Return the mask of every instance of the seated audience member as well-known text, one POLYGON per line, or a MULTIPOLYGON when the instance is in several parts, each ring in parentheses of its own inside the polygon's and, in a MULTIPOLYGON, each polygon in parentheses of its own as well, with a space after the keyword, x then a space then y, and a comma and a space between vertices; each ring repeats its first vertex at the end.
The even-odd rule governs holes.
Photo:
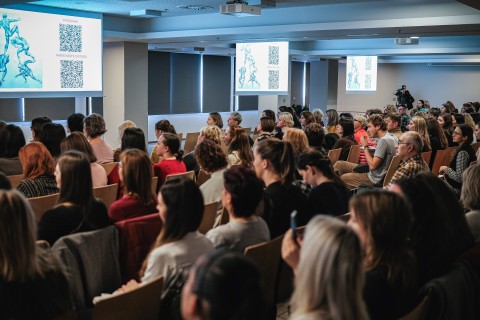
POLYGON ((304 131, 300 129, 296 128, 288 128, 284 131, 284 135, 282 140, 288 142, 292 145, 294 154, 294 157, 298 156, 299 154, 308 150, 309 148, 308 139, 304 131))
POLYGON ((163 133, 159 138, 157 144, 157 152, 158 156, 163 158, 163 160, 154 166, 154 175, 159 177, 158 181, 157 190, 162 186, 166 179, 167 175, 181 173, 185 173, 186 169, 185 164, 182 162, 183 150, 180 150, 180 141, 177 135, 169 133, 163 133))
POLYGON ((118 126, 118 135, 120 146, 120 148, 115 149, 114 152, 114 162, 119 162, 120 153, 122 152, 121 148, 122 144, 122 138, 126 129, 131 128, 136 128, 136 124, 132 121, 131 120, 127 120, 123 122, 118 126))
POLYGON ((427 129, 429 137, 431 144, 431 152, 432 150, 429 166, 431 169, 433 165, 437 151, 446 149, 448 146, 448 141, 444 131, 441 128, 437 120, 435 119, 427 119, 426 123, 427 125, 427 129))
MULTIPOLYGON (((121 145, 120 149, 122 152, 129 149, 137 149, 147 153, 146 141, 144 133, 142 129, 134 127, 136 128, 126 128, 122 136, 121 145)), ((112 169, 108 176, 108 183, 113 184, 117 183, 118 185, 117 199, 121 199, 124 194, 124 184, 120 177, 119 168, 118 162, 112 169)))
POLYGON ((209 116, 207 120, 207 125, 210 126, 216 126, 221 129, 223 128, 223 120, 221 116, 218 112, 212 112, 208 114, 210 115, 209 116))
POLYGON ((28 198, 43 196, 58 193, 58 190, 55 179, 53 175, 54 167, 54 162, 52 157, 44 145, 40 142, 34 141, 21 148, 19 152, 19 156, 23 169, 23 178, 20 182, 17 188, 20 192, 28 198))
POLYGON ((306 212, 307 206, 306 199, 299 187, 293 185, 294 178, 295 162, 292 145, 288 142, 274 139, 267 139, 259 143, 254 150, 254 162, 253 164, 257 177, 261 179, 266 186, 263 202, 263 218, 269 227, 271 238, 274 238, 285 233, 290 228, 290 215, 293 210, 298 210, 298 215, 299 225, 305 224, 308 218, 306 212))
POLYGON ((271 118, 274 122, 275 124, 276 120, 276 115, 274 111, 269 109, 265 109, 267 110, 263 110, 262 113, 261 117, 267 117, 271 118))
POLYGON ((447 136, 448 146, 450 147, 455 145, 453 141, 453 131, 454 129, 452 123, 452 118, 450 114, 442 114, 438 116, 437 120, 440 126, 444 131, 446 138, 447 136))
POLYGON ((227 158, 229 166, 236 165, 242 165, 248 167, 252 167, 253 157, 247 134, 244 129, 238 126, 229 126, 226 131, 224 137, 224 144, 228 147, 227 154, 227 158))
POLYGON ((358 145, 360 142, 361 137, 366 137, 368 143, 370 142, 369 139, 368 135, 365 129, 368 126, 366 118, 361 115, 355 115, 354 118, 354 137, 358 145))
POLYGON ((452 118, 452 124, 455 128, 455 126, 461 124, 465 124, 465 119, 464 115, 463 115, 459 113, 453 113, 451 114, 452 118))
MULTIPOLYGON (((371 115, 368 121, 368 133, 370 138, 379 137, 373 157, 368 150, 365 154, 369 170, 368 173, 361 173, 353 172, 357 165, 357 164, 344 161, 337 161, 334 165, 334 170, 342 173, 341 178, 346 184, 349 189, 353 189, 362 184, 371 185, 377 185, 382 183, 391 161, 396 152, 396 147, 397 141, 396 137, 390 134, 386 130, 386 123, 380 115, 371 115)), ((361 142, 364 151, 368 146, 368 143, 366 139, 362 137, 361 142)))
POLYGON ((218 202, 217 217, 215 225, 219 225, 223 209, 222 200, 222 194, 224 190, 224 182, 223 175, 228 164, 226 156, 221 146, 213 141, 211 140, 205 139, 198 144, 195 150, 195 156, 200 167, 205 173, 210 174, 210 178, 200 186, 200 190, 202 193, 205 204, 209 204, 214 202, 218 202))
POLYGON ((407 113, 407 108, 405 105, 401 105, 398 107, 398 111, 401 117, 401 123, 400 127, 402 132, 404 132, 408 131, 407 125, 408 126, 410 119, 410 118, 407 113))
POLYGON ((338 219, 320 215, 313 218, 307 225, 303 241, 299 241, 293 238, 291 229, 287 232, 283 239, 282 248, 282 257, 295 271, 295 288, 291 300, 292 313, 289 319, 296 320, 319 319, 353 319, 364 320, 369 319, 366 307, 362 297, 362 292, 364 285, 364 268, 362 262, 363 255, 360 241, 355 232, 338 219), (302 244, 301 251, 296 241, 302 244))
POLYGON ((424 144, 423 147, 422 152, 426 152, 431 151, 431 145, 429 136, 427 128, 426 119, 420 116, 415 116, 411 118, 411 119, 408 126, 407 127, 409 131, 414 131, 419 133, 422 138, 424 144))
POLYGON ((478 183, 478 179, 480 176, 480 165, 476 165, 474 166, 470 166, 463 174, 463 183, 461 193, 461 201, 463 205, 469 212, 466 213, 466 218, 471 231, 475 239, 475 242, 480 242, 480 184, 478 183))
POLYGON ((354 123, 353 118, 347 118, 341 117, 338 122, 336 128, 336 132, 341 138, 336 141, 332 149, 341 149, 339 160, 347 161, 348 155, 352 146, 357 145, 357 143, 354 137, 354 123))
POLYGON ((83 134, 79 132, 73 132, 61 141, 60 148, 62 153, 64 153, 71 150, 75 150, 84 153, 90 161, 90 168, 92 179, 92 183, 94 188, 104 186, 106 186, 108 181, 106 171, 101 165, 97 163, 97 159, 90 144, 83 134))
POLYGON ((343 181, 335 173, 328 157, 316 150, 309 150, 297 156, 296 165, 297 169, 305 182, 313 187, 307 195, 308 205, 308 212, 309 216, 313 216, 317 214, 324 214, 334 216, 342 215, 348 212, 348 202, 350 197, 350 193, 343 181))
POLYGON ((475 152, 471 145, 473 138, 473 132, 472 128, 464 124, 456 126, 453 133, 453 141, 459 145, 454 152, 449 166, 441 166, 439 170, 440 174, 443 174, 446 182, 457 194, 459 194, 462 186, 462 174, 467 169, 471 162, 476 160, 475 152))
POLYGON ((275 132, 275 124, 274 120, 269 117, 261 117, 256 129, 259 134, 255 142, 254 146, 263 140, 273 138, 275 137, 274 130, 275 132))
POLYGON ((28 202, 18 191, 0 191, 0 291, 1 295, 0 304, 3 319, 57 319, 73 309, 67 280, 58 261, 53 256, 49 250, 45 250, 36 245, 36 227, 35 216, 28 202))
POLYGON ((119 165, 119 175, 124 187, 124 194, 122 198, 114 202, 111 206, 108 213, 110 220, 117 221, 140 216, 157 212, 156 209, 156 200, 155 195, 152 191, 152 182, 153 172, 150 160, 145 151, 137 149, 127 149, 121 153, 119 165))
POLYGON ((17 175, 22 174, 22 165, 19 159, 19 151, 26 143, 24 135, 20 127, 10 124, 3 128, 0 132, 0 171, 7 175, 17 175))
POLYGON ((279 129, 276 134, 275 137, 279 139, 282 139, 285 131, 287 128, 292 128, 294 127, 294 123, 293 116, 288 112, 280 112, 278 115, 277 128, 279 129))
POLYGON ((60 237, 74 233, 89 231, 103 228, 110 225, 105 205, 100 201, 94 198, 92 184, 90 164, 89 160, 86 155, 77 151, 73 150, 65 152, 61 155, 56 166, 55 173, 56 182, 60 190, 58 203, 54 208, 50 209, 43 214, 38 225, 38 236, 39 240, 45 240, 52 246, 60 237))
MULTIPOLYGON (((209 125, 202 128, 198 137, 197 141, 197 145, 205 140, 211 140, 218 145, 221 146, 222 133, 219 127, 215 125, 209 125)), ((182 161, 185 163, 186 169, 188 171, 195 171, 195 174, 198 175, 200 168, 195 156, 195 149, 184 156, 182 161)))
POLYGON ((401 125, 401 118, 400 114, 396 113, 389 113, 385 116, 385 120, 387 124, 387 131, 392 134, 394 135, 399 139, 402 134, 402 131, 400 127, 401 125))
MULTIPOLYGON (((174 276, 179 273, 187 273, 189 269, 200 256, 213 250, 213 244, 203 235, 197 231, 202 220, 204 207, 202 196, 197 186, 192 180, 184 178, 176 178, 165 182, 158 194, 157 209, 163 224, 162 229, 155 242, 152 249, 145 260, 141 272, 141 282, 144 283, 152 280, 157 277, 162 275, 166 284, 174 276)), ((140 286, 135 280, 131 280, 118 291, 125 292, 140 286)))
POLYGON ((432 119, 437 120, 437 119, 440 114, 440 110, 437 108, 430 108, 427 113, 427 117, 428 119, 432 119))
POLYGON ((113 162, 113 156, 114 152, 113 148, 104 141, 101 136, 107 132, 104 119, 101 115, 93 113, 84 119, 84 128, 83 132, 91 145, 94 153, 97 159, 97 163, 101 164, 106 163, 113 162))
POLYGON ((308 143, 310 147, 315 149, 322 153, 325 153, 325 149, 323 148, 325 135, 324 130, 324 128, 318 123, 310 123, 305 127, 304 131, 307 137, 308 143))
POLYGON ((384 191, 367 191, 353 197, 350 203, 351 218, 348 223, 356 232, 360 239, 365 253, 364 262, 366 270, 366 278, 364 290, 364 299, 371 319, 397 319, 409 312, 416 304, 416 294, 418 290, 416 273, 417 269, 413 251, 408 244, 408 234, 412 214, 406 201, 398 195, 384 191))
POLYGON ((449 187, 433 174, 427 173, 421 173, 412 178, 398 180, 389 190, 396 192, 405 197, 410 204, 413 215, 413 224, 410 231, 409 237, 411 245, 415 252, 418 263, 419 277, 419 286, 423 285, 430 280, 440 276, 446 272, 457 257, 473 245, 474 240, 469 228, 462 208, 456 196, 449 187))
POLYGON ((241 254, 225 250, 216 250, 211 253, 200 257, 190 271, 188 279, 182 291, 181 306, 181 313, 184 320, 223 320, 227 319, 250 320, 265 320, 264 288, 262 274, 256 265, 248 258, 241 254))
POLYGON ((54 123, 47 123, 42 126, 42 130, 39 137, 39 141, 43 143, 53 158, 57 158, 61 153, 60 146, 60 141, 66 137, 66 133, 64 128, 62 125, 54 123))
MULTIPOLYGON (((480 122, 478 122, 475 127, 475 131, 474 133, 476 138, 479 143, 480 141, 480 122)), ((476 154, 477 161, 480 160, 480 148, 478 148, 476 154)), ((1 158, 0 160, 1 162, 1 158)))
MULTIPOLYGON (((316 123, 320 124, 322 127, 323 129, 324 125, 324 121, 323 120, 324 114, 322 110, 318 108, 316 108, 312 110, 312 114, 313 114, 316 120, 316 123)), ((325 131, 324 133, 326 133, 325 131)))
MULTIPOLYGON (((177 135, 176 131, 174 127, 168 120, 164 119, 159 121, 155 124, 155 135, 157 139, 164 133, 171 133, 177 135)), ((157 145, 156 144, 152 150, 150 157, 152 164, 156 164, 162 160, 158 155, 157 149, 157 145)))
POLYGON ((12 188, 10 181, 6 175, 1 172, 0 173, 0 190, 11 190, 12 188))
POLYGON ((34 118, 31 122, 31 127, 30 127, 32 135, 32 141, 38 141, 42 130, 43 125, 47 123, 51 123, 52 121, 49 117, 43 116, 45 117, 40 117, 34 118))
POLYGON ((227 122, 227 126, 229 127, 234 126, 240 126, 240 125, 242 121, 242 115, 238 112, 231 112, 227 122))
POLYGON ((399 140, 397 147, 397 156, 400 156, 401 161, 390 181, 384 188, 388 190, 392 184, 399 179, 412 177, 418 173, 424 171, 429 171, 428 166, 423 159, 421 153, 423 146, 423 140, 417 132, 412 131, 408 131, 403 133, 399 140))
POLYGON ((229 217, 229 222, 210 230, 205 236, 211 240, 215 247, 223 247, 243 253, 245 248, 252 245, 270 240, 270 233, 267 225, 262 218, 255 215, 255 211, 263 196, 263 189, 260 181, 256 176, 254 171, 242 166, 234 166, 224 172, 223 176, 224 180, 224 190, 222 193, 222 203, 224 208, 228 211, 229 217))
POLYGON ((306 110, 306 111, 301 112, 300 117, 300 123, 303 130, 308 124, 312 123, 316 123, 316 121, 315 117, 312 112, 306 110))
POLYGON ((336 134, 336 127, 338 123, 339 117, 339 116, 336 110, 334 109, 329 109, 327 110, 326 111, 327 123, 326 127, 328 135, 329 134, 336 134))
POLYGON ((82 133, 83 131, 83 124, 85 116, 86 115, 84 115, 80 113, 74 113, 67 118, 67 132, 69 133, 78 132, 82 133))

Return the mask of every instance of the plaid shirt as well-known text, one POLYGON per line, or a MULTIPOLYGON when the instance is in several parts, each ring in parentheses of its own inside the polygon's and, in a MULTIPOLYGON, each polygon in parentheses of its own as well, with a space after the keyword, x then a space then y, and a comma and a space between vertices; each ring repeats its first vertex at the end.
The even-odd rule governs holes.
POLYGON ((429 167, 424 161, 420 154, 412 157, 405 161, 402 161, 397 169, 388 185, 383 188, 387 189, 396 181, 402 178, 407 178, 412 177, 418 173, 424 171, 429 171, 429 167))

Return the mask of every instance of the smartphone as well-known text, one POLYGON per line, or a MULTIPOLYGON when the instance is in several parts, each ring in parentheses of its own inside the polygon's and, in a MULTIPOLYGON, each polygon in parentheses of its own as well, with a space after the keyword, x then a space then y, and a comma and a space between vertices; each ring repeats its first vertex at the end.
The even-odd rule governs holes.
POLYGON ((296 219, 297 214, 297 210, 293 210, 290 216, 290 223, 292 231, 292 236, 295 241, 296 241, 297 235, 296 228, 297 230, 297 217, 296 219))

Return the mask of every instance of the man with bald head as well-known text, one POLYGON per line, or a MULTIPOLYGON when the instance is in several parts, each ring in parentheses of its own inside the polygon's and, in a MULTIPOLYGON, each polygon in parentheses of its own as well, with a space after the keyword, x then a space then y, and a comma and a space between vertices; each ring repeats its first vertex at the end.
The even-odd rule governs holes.
POLYGON ((397 149, 397 156, 401 157, 401 162, 393 176, 389 184, 384 187, 385 189, 389 189, 392 184, 399 179, 412 177, 418 173, 424 171, 429 171, 429 168, 422 158, 421 153, 423 146, 423 141, 420 135, 414 131, 407 131, 400 136, 396 149, 397 149))

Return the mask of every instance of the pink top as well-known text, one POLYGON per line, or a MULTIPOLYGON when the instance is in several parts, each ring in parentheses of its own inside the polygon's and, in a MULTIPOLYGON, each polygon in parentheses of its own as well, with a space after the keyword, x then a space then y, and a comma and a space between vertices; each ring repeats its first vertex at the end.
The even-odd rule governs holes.
POLYGON ((180 173, 184 173, 186 172, 186 168, 185 164, 181 161, 175 159, 173 160, 164 160, 154 165, 154 176, 158 176, 158 180, 157 191, 158 191, 165 181, 167 175, 180 173))
POLYGON ((93 187, 95 188, 98 187, 106 186, 108 181, 106 172, 104 168, 100 165, 97 163, 91 163, 91 171, 93 187))
POLYGON ((113 162, 113 158, 114 152, 113 148, 104 141, 100 139, 99 141, 92 144, 91 142, 91 146, 92 148, 94 153, 97 158, 97 163, 100 164, 106 163, 113 162))
POLYGON ((114 202, 111 206, 108 213, 110 220, 115 222, 118 221, 128 219, 145 215, 157 212, 156 207, 157 203, 155 202, 148 205, 141 204, 139 200, 135 198, 125 195, 120 199, 114 202))

